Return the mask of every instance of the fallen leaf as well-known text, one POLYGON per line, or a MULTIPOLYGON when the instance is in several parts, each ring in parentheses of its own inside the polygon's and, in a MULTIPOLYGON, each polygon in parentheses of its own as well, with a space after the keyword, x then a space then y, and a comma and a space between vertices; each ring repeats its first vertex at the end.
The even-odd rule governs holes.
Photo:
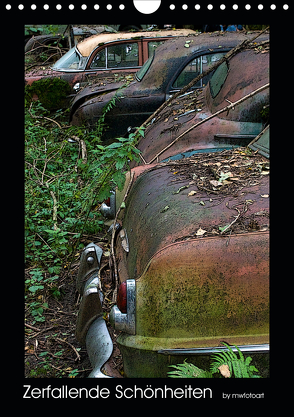
POLYGON ((204 206, 206 204, 202 201, 200 201, 199 204, 204 206))
POLYGON ((160 212, 163 213, 167 211, 170 207, 168 205, 164 207, 160 212))
POLYGON ((224 226, 219 226, 220 233, 221 232, 223 232, 229 225, 228 224, 224 226))
POLYGON ((173 192, 173 194, 178 194, 183 190, 189 187, 189 185, 184 186, 180 187, 177 191, 173 192))
POLYGON ((220 182, 216 180, 212 180, 208 181, 211 182, 209 183, 215 187, 222 186, 223 185, 222 182, 220 182))
POLYGON ((198 192, 194 190, 192 191, 189 193, 188 192, 188 196, 192 196, 196 194, 198 192))
POLYGON ((201 236, 205 234, 206 232, 206 230, 205 230, 200 227, 197 231, 196 234, 196 236, 201 236))
POLYGON ((120 236, 123 249, 127 252, 129 252, 129 244, 127 234, 125 229, 121 229, 119 233, 119 237, 120 236))
POLYGON ((217 368, 219 369, 221 374, 226 378, 230 378, 230 374, 231 376, 230 372, 229 367, 227 364, 224 364, 219 367, 217 368))
POLYGON ((262 195, 261 196, 261 197, 266 198, 270 197, 269 196, 269 194, 264 194, 262 195))
POLYGON ((220 176, 218 181, 223 181, 227 179, 228 178, 233 177, 233 174, 231 172, 223 173, 221 170, 220 176))

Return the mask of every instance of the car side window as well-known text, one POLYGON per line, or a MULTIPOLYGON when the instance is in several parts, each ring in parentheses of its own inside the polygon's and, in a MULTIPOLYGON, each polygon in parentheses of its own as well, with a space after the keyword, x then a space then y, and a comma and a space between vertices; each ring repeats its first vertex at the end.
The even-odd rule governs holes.
POLYGON ((134 42, 132 43, 125 43, 111 46, 107 47, 107 68, 127 68, 140 66, 139 65, 138 42, 134 42))
MULTIPOLYGON (((188 64, 182 71, 177 78, 173 85, 173 89, 174 88, 180 89, 184 87, 195 78, 211 67, 217 61, 222 58, 225 53, 217 53, 211 54, 203 55, 192 60, 188 64)), ((200 80, 193 88, 197 88, 204 87, 208 82, 212 75, 213 74, 209 74, 200 80)))
POLYGON ((105 69, 106 67, 106 53, 105 49, 100 50, 96 55, 92 61, 91 65, 90 66, 91 70, 92 68, 94 69, 98 68, 105 69))

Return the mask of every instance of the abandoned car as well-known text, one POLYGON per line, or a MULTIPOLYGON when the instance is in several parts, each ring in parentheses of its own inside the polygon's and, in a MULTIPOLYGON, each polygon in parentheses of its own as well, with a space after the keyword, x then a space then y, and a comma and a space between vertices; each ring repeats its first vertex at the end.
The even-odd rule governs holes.
POLYGON ((34 82, 43 78, 53 77, 57 77, 67 81, 74 90, 78 90, 81 86, 86 84, 94 76, 125 72, 131 73, 136 72, 153 53, 156 47, 172 36, 185 36, 196 33, 188 29, 181 30, 150 32, 118 33, 102 33, 88 37, 73 47, 64 55, 49 69, 34 69, 26 73, 25 82, 30 85, 34 82))
MULTIPOLYGON (((189 142, 194 142, 192 148, 185 145, 185 136, 182 143, 183 155, 177 147, 169 146, 168 153, 158 156, 157 142, 150 140, 149 157, 156 156, 156 161, 133 167, 127 175, 124 190, 112 194, 111 203, 115 208, 107 212, 116 220, 114 237, 115 259, 113 266, 114 279, 118 282, 117 304, 110 311, 110 323, 119 334, 117 342, 123 357, 124 373, 126 377, 166 377, 170 365, 186 360, 199 366, 207 361, 207 356, 217 351, 223 342, 236 345, 245 353, 266 353, 269 349, 269 126, 261 125, 260 112, 268 103, 268 87, 258 90, 268 84, 268 54, 249 49, 236 55, 213 75, 203 93, 213 92, 210 110, 224 108, 228 101, 235 104, 225 116, 224 124, 230 123, 238 129, 227 130, 221 141, 214 139, 217 134, 212 123, 205 134, 199 136, 200 124, 194 130, 189 142), (240 132, 241 123, 257 123, 248 136, 248 128, 240 132), (236 63, 243 62, 242 72, 236 63), (255 76, 248 69, 253 65, 255 76), (244 137, 248 146, 242 148, 244 137), (119 217, 114 215, 121 206, 119 217)), ((76 336, 81 343, 85 343, 93 368, 90 377, 106 377, 101 368, 111 354, 112 343, 103 315, 101 285, 99 271, 102 249, 90 243, 82 254, 76 285, 82 297, 77 323, 76 336)), ((221 126, 221 120, 217 125, 218 130, 221 126)))
MULTIPOLYGON (((203 72, 211 66, 231 49, 244 40, 249 39, 249 35, 228 32, 221 34, 202 34, 194 36, 175 38, 167 41, 156 49, 155 53, 150 57, 136 74, 136 80, 123 88, 123 82, 104 86, 94 85, 84 88, 74 99, 71 110, 70 118, 72 125, 87 125, 94 126, 102 114, 103 110, 109 101, 117 94, 118 99, 115 106, 106 114, 105 122, 108 127, 102 138, 107 141, 126 134, 128 127, 138 127, 172 94, 180 90, 198 75, 203 72)), ((212 74, 211 72, 207 77, 201 79, 195 88, 200 88, 207 84, 212 74)), ((261 35, 260 40, 268 39, 268 35, 261 35)))
MULTIPOLYGON (((236 345, 245 353, 266 353, 269 349, 269 161, 263 156, 244 147, 196 155, 177 161, 133 168, 125 186, 132 184, 126 199, 123 217, 117 223, 116 249, 117 271, 120 285, 116 304, 110 312, 110 321, 116 332, 121 331, 117 342, 123 357, 124 375, 128 377, 166 377, 170 365, 186 360, 199 366, 204 363, 208 355, 217 351, 223 342, 236 345)), ((81 343, 85 343, 93 368, 90 377, 106 377, 101 368, 111 355, 113 345, 103 315, 99 276, 99 270, 102 248, 90 243, 82 254, 77 286, 82 296, 76 331, 76 336, 81 343)), ((268 130, 266 140, 254 149, 268 151, 268 130)), ((118 205, 123 200, 116 195, 118 205)))
POLYGON ((197 152, 212 149, 220 149, 230 146, 245 146, 262 131, 264 124, 268 121, 269 107, 269 54, 267 49, 262 50, 252 48, 241 51, 229 60, 221 64, 216 70, 208 85, 202 92, 196 91, 185 94, 172 101, 170 105, 157 114, 145 131, 145 135, 140 140, 137 146, 142 156, 147 163, 183 158, 197 152))

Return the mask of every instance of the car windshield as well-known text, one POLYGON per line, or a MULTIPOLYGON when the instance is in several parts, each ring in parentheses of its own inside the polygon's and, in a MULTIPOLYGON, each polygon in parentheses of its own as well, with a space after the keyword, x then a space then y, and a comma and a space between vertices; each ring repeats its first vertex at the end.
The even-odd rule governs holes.
POLYGON ((136 74, 136 78, 138 81, 142 81, 143 78, 147 72, 153 60, 154 54, 148 58, 146 62, 145 62, 141 68, 136 74))
POLYGON ((79 69, 80 56, 77 52, 75 47, 71 49, 55 63, 52 69, 61 71, 62 70, 67 70, 67 71, 71 70, 75 70, 79 69))

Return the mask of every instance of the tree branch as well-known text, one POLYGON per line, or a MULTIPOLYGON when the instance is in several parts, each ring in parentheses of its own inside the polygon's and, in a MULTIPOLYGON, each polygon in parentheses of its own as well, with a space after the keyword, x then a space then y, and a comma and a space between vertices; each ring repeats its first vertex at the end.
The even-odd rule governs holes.
POLYGON ((250 39, 242 41, 242 42, 232 49, 218 61, 212 66, 208 69, 200 74, 195 78, 188 84, 178 92, 173 95, 166 101, 136 130, 135 135, 137 135, 140 129, 147 126, 147 124, 175 99, 179 96, 183 94, 192 87, 200 80, 216 69, 216 68, 229 59, 241 50, 251 43, 258 37, 268 30, 270 28, 268 27, 250 39))
POLYGON ((213 118, 223 112, 229 110, 251 97, 269 87, 270 83, 268 83, 240 99, 235 102, 230 104, 222 109, 211 115, 192 126, 181 134, 174 140, 168 145, 158 153, 147 163, 150 164, 155 161, 158 157, 160 155, 172 146, 180 139, 189 132, 197 127, 202 124, 213 118))

